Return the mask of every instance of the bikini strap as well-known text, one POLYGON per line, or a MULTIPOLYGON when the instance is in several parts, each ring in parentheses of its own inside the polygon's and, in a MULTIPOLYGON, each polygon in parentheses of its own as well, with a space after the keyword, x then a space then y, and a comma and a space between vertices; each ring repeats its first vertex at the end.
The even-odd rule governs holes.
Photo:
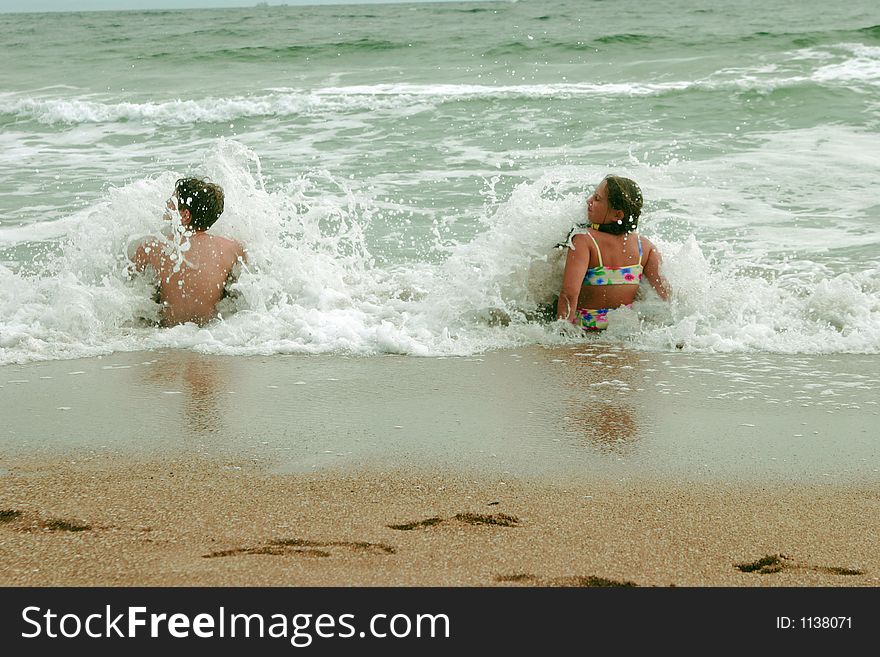
POLYGON ((643 264, 642 263, 642 258, 643 254, 641 238, 640 236, 637 236, 638 243, 639 257, 639 265, 643 264))
POLYGON ((589 232, 585 233, 590 237, 594 244, 598 255, 599 267, 603 267, 601 252, 598 244, 594 237, 589 232))

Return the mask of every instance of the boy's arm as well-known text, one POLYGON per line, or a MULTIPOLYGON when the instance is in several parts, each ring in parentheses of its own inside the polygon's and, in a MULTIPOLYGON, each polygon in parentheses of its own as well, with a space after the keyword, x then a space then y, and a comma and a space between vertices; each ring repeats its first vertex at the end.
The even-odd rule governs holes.
POLYGON ((141 272, 149 265, 155 266, 159 245, 153 240, 146 240, 138 246, 130 257, 136 271, 141 272))

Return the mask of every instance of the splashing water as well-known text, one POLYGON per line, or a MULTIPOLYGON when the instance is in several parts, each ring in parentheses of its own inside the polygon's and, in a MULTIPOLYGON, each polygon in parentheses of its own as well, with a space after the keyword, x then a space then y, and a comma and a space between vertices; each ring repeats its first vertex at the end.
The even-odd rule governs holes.
MULTIPOLYGON (((561 168, 515 185, 505 199, 496 190, 499 178, 485 179, 484 206, 472 238, 458 239, 436 221, 423 245, 423 257, 391 260, 373 254, 386 235, 377 234, 376 223, 393 221, 395 214, 367 187, 316 169, 273 188, 265 184, 258 155, 236 141, 218 140, 204 158, 203 170, 225 188, 227 210, 212 230, 246 243, 250 263, 233 287, 234 297, 221 303, 222 318, 202 328, 187 324, 164 330, 149 324, 159 319, 150 277, 131 275, 128 256, 134 243, 161 230, 160 210, 178 175, 171 172, 109 189, 101 201, 61 220, 51 247, 33 270, 0 265, 0 361, 7 363, 87 356, 119 351, 173 347, 228 354, 319 353, 461 355, 527 344, 551 344, 584 339, 608 341, 647 350, 758 351, 785 353, 877 352, 880 345, 880 293, 876 269, 853 273, 823 273, 795 259, 762 272, 743 271, 739 257, 708 257, 692 233, 674 241, 650 233, 664 255, 664 270, 675 291, 671 304, 664 304, 646 289, 634 310, 614 310, 609 331, 584 338, 540 318, 542 306, 552 304, 560 284, 564 254, 553 247, 583 215, 583 171, 561 168)), ((172 218, 171 244, 184 258, 186 244, 180 224, 172 218)), ((647 212, 642 222, 647 232, 662 227, 647 212)), ((641 172, 651 185, 652 170, 641 172)), ((399 221, 400 236, 409 227, 399 221)))

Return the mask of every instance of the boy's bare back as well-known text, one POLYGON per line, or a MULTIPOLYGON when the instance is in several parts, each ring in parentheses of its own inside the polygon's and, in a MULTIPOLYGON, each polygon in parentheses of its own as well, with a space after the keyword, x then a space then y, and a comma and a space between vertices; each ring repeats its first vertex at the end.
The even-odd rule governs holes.
POLYGON ((216 305, 225 295, 226 287, 236 265, 246 260, 243 247, 236 241, 223 237, 197 232, 189 238, 189 249, 184 252, 169 247, 170 243, 152 240, 140 246, 133 257, 136 267, 142 271, 147 264, 153 268, 159 278, 159 295, 162 306, 162 326, 169 326, 189 322, 203 325, 217 316, 216 305), (178 257, 183 257, 178 267, 178 257))

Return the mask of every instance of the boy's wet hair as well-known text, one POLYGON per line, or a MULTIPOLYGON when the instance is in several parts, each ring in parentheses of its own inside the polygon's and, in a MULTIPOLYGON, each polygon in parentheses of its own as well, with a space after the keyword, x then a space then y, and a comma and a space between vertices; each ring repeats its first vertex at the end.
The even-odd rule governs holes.
POLYGON ((618 223, 610 223, 605 226, 605 231, 614 234, 623 234, 636 230, 643 203, 643 198, 640 188, 633 180, 615 175, 609 175, 604 178, 609 206, 614 210, 621 210, 625 215, 618 223))
POLYGON ((179 209, 185 209, 190 211, 191 215, 190 227, 196 231, 204 231, 211 227, 217 220, 224 210, 224 192, 220 186, 203 179, 191 177, 177 180, 175 187, 175 192, 178 198, 179 209))

